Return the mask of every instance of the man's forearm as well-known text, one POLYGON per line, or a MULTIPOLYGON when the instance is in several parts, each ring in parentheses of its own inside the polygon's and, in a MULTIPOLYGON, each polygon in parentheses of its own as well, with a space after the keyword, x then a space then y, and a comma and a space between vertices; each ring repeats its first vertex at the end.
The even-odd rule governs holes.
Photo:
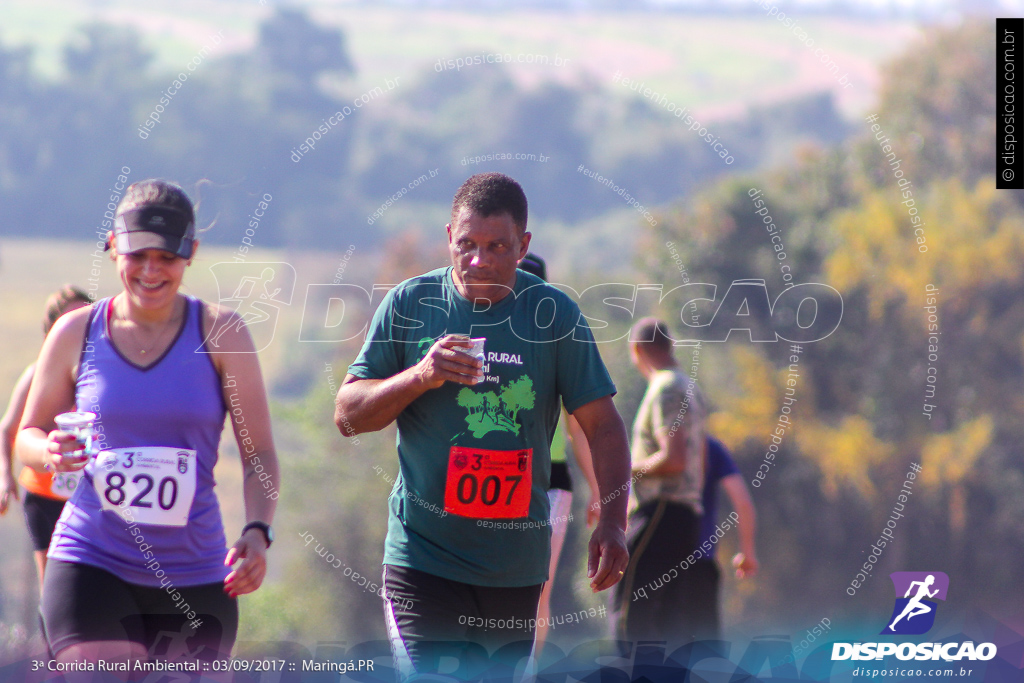
POLYGON ((610 424, 602 427, 601 431, 590 443, 594 471, 601 497, 601 521, 612 523, 622 529, 626 529, 626 512, 628 501, 628 487, 630 479, 629 450, 625 432, 619 421, 618 425, 610 424))
POLYGON ((740 499, 735 506, 738 517, 740 544, 741 549, 744 554, 749 557, 755 557, 756 513, 753 505, 748 496, 746 500, 740 499))
POLYGON ((340 389, 336 401, 335 422, 343 436, 347 437, 366 432, 378 431, 393 422, 407 406, 422 395, 428 389, 420 382, 414 366, 384 380, 358 379, 346 382, 340 389))
POLYGON ((738 527, 741 551, 748 557, 756 557, 755 541, 756 523, 753 515, 748 515, 738 512, 738 527))
POLYGON ((738 474, 731 474, 723 479, 722 483, 737 513, 741 551, 749 557, 755 557, 755 540, 757 520, 755 507, 742 477, 738 474))
POLYGON ((599 498, 599 488, 594 470, 593 460, 585 434, 575 418, 566 414, 564 423, 571 443, 574 457, 587 482, 593 496, 599 498))
POLYGON ((631 467, 633 475, 643 472, 645 475, 656 476, 677 476, 685 471, 685 464, 673 461, 669 457, 667 451, 663 450, 659 451, 642 460, 634 462, 631 467))

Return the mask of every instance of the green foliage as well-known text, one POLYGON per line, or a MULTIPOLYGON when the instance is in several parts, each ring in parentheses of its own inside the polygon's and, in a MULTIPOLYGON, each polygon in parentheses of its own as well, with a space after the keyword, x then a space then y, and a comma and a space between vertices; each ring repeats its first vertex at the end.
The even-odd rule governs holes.
MULTIPOLYGON (((783 239, 794 282, 825 282, 838 289, 845 300, 841 327, 829 339, 804 346, 792 424, 763 484, 754 491, 766 559, 758 592, 745 594, 735 608, 747 612, 806 611, 809 617, 859 570, 865 551, 887 518, 911 462, 924 466, 913 492, 912 514, 900 522, 899 537, 873 572, 878 575, 912 566, 948 566, 981 604, 1022 593, 1003 566, 1024 570, 1024 540, 1004 522, 1020 505, 1003 480, 1021 481, 1022 462, 1009 456, 1024 438, 1017 414, 1024 368, 1020 330, 1024 327, 1024 214, 1011 195, 994 190, 992 26, 970 25, 934 30, 886 68, 877 122, 902 160, 901 176, 895 176, 867 122, 857 139, 834 151, 809 152, 770 172, 710 186, 685 206, 672 209, 657 230, 648 232, 644 271, 666 282, 679 277, 678 264, 663 243, 669 243, 689 269, 690 280, 724 284, 740 278, 762 278, 775 293, 783 286, 771 241, 748 193, 760 189, 783 239), (909 195, 896 181, 902 177, 914 182, 909 195)), ((781 406, 781 393, 791 360, 782 345, 726 345, 710 364, 728 363, 728 372, 701 367, 701 378, 719 407, 709 424, 740 456, 748 475, 762 465, 781 406)), ((876 577, 866 590, 882 595, 891 589, 876 577)))
MULTIPOLYGON (((901 141, 900 154, 907 164, 908 176, 923 184, 936 179, 957 177, 968 187, 995 173, 995 148, 996 94, 992 84, 996 42, 994 22, 979 22, 957 27, 936 27, 928 32, 915 48, 901 55, 884 68, 878 113, 883 128, 895 140, 901 141)), ((889 181, 881 164, 876 164, 878 184, 886 185, 889 181)))

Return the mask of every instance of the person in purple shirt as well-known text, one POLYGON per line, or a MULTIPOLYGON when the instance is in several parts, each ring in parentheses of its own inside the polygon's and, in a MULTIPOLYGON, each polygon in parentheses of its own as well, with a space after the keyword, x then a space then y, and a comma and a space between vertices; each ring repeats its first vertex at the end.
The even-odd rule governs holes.
POLYGON ((270 526, 280 485, 265 388, 252 339, 236 313, 178 292, 196 250, 194 206, 181 187, 162 180, 145 180, 129 186, 117 208, 108 244, 124 289, 116 295, 61 317, 46 338, 29 391, 14 451, 25 464, 40 472, 83 471, 83 479, 64 507, 51 541, 41 600, 45 636, 58 664, 76 672, 84 662, 95 669, 100 662, 127 680, 141 660, 184 658, 186 667, 230 655, 238 625, 237 596, 258 589, 266 573, 266 553, 274 537, 270 526), (246 523, 238 540, 228 549, 213 474, 226 415, 241 453, 246 523), (94 452, 88 453, 77 435, 55 428, 57 415, 70 411, 92 413, 94 452), (215 348, 205 342, 221 328, 228 330, 215 348))
POLYGON ((722 443, 709 435, 707 441, 704 483, 702 493, 703 514, 698 547, 705 550, 705 557, 697 560, 687 571, 695 573, 694 579, 699 589, 693 593, 701 598, 692 608, 697 620, 702 626, 701 633, 705 639, 717 639, 720 633, 719 595, 720 589, 720 572, 715 559, 718 494, 719 482, 725 490, 738 517, 740 551, 733 558, 732 562, 738 578, 752 577, 757 573, 759 566, 755 551, 756 512, 748 490, 739 469, 722 443))

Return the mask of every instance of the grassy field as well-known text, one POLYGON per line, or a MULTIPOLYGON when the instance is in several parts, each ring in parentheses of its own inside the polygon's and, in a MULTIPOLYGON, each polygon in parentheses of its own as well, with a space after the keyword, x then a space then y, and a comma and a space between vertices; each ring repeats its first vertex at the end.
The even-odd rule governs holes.
MULTIPOLYGON (((846 114, 858 113, 872 103, 878 64, 903 48, 918 33, 914 23, 815 18, 799 22, 815 45, 809 49, 775 19, 764 17, 723 18, 651 13, 564 13, 530 12, 475 13, 352 6, 336 2, 304 3, 318 22, 344 28, 358 72, 352 91, 361 92, 397 75, 404 85, 433 74, 436 60, 492 53, 547 56, 549 65, 513 64, 511 70, 524 83, 552 79, 575 83, 590 81, 625 96, 634 94, 611 84, 613 73, 640 80, 702 116, 734 116, 753 103, 765 103, 812 90, 832 89, 846 114), (820 46, 855 86, 844 90, 813 53, 820 46), (569 61, 561 67, 552 66, 556 57, 569 61)), ((87 3, 76 0, 8 0, 0 11, 0 39, 5 44, 30 44, 36 47, 41 71, 55 77, 60 72, 60 50, 82 23, 96 20, 132 26, 145 34, 147 44, 156 52, 155 70, 178 70, 219 30, 226 39, 213 55, 245 50, 255 44, 258 23, 272 12, 268 5, 213 0, 156 1, 141 6, 128 0, 87 3)))

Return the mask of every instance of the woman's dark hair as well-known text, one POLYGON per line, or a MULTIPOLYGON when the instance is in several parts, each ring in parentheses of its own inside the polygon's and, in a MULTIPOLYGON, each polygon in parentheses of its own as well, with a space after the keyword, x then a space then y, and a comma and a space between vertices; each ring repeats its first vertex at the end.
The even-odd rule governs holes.
POLYGON ((45 307, 45 316, 43 322, 44 335, 48 333, 55 323, 69 308, 74 302, 92 303, 90 296, 80 289, 68 284, 48 297, 45 307))
POLYGON ((128 187, 116 210, 117 216, 144 206, 158 206, 173 209, 185 214, 190 223, 195 223, 195 210, 192 202, 181 187, 174 183, 160 179, 148 179, 134 183, 128 187))

